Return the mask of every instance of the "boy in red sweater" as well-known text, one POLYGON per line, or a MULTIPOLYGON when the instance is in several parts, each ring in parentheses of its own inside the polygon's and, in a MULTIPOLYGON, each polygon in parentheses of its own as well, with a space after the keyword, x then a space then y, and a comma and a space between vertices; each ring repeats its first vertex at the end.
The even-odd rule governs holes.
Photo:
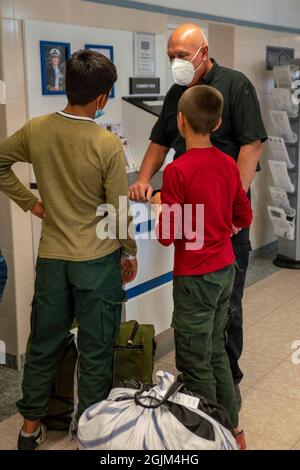
POLYGON ((227 355, 225 349, 227 328, 230 320, 229 303, 235 275, 235 257, 231 241, 233 231, 251 226, 252 214, 250 204, 241 182, 238 166, 233 159, 211 145, 210 135, 220 127, 223 108, 223 97, 216 89, 203 85, 188 88, 179 101, 178 125, 180 133, 186 140, 187 152, 165 168, 163 179, 163 185, 161 193, 161 210, 157 229, 160 243, 166 246, 175 243, 175 259, 173 288, 174 310, 172 325, 175 333, 176 357, 176 364, 188 389, 221 404, 228 410, 234 426, 238 432, 238 413, 234 385, 227 355))

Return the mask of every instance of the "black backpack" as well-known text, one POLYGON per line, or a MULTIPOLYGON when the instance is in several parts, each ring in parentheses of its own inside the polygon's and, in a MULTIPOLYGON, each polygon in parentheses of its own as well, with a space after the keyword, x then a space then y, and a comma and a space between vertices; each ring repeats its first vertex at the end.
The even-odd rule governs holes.
MULTIPOLYGON (((78 356, 77 348, 74 339, 74 335, 71 333, 66 336, 63 353, 59 365, 58 370, 51 388, 51 393, 48 406, 48 413, 46 417, 41 420, 46 426, 48 430, 67 431, 70 425, 74 408, 74 376, 75 368, 78 356)), ((29 337, 27 348, 27 352, 29 350, 31 341, 29 337)))

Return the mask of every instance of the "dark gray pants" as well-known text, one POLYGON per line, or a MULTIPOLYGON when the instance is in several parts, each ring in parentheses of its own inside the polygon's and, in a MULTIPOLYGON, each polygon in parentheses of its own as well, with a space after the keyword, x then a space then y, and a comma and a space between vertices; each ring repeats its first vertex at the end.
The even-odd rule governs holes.
POLYGON ((228 329, 228 340, 226 348, 235 385, 238 384, 242 381, 243 373, 239 366, 239 360, 242 354, 243 348, 243 311, 242 302, 249 260, 249 253, 251 250, 251 245, 249 239, 249 228, 248 230, 244 230, 237 236, 232 239, 234 250, 237 258, 236 261, 237 266, 236 273, 232 295, 230 301, 230 306, 233 316, 228 329))

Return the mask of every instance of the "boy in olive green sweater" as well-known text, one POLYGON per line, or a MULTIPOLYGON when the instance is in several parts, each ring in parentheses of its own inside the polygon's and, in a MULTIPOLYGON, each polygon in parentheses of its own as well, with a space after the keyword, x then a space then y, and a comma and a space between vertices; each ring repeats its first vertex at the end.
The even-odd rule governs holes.
MULTIPOLYGON (((23 383, 23 398, 16 404, 24 419, 24 424, 19 436, 18 448, 23 451, 37 448, 45 438, 45 427, 39 421, 46 416, 50 391, 62 353, 65 339, 75 316, 79 324, 78 345, 80 357, 79 405, 77 419, 89 406, 106 398, 111 386, 112 376, 113 345, 119 329, 121 318, 121 307, 125 297, 122 285, 133 280, 137 273, 136 243, 129 235, 123 239, 118 238, 119 215, 119 196, 127 197, 128 190, 124 156, 119 139, 111 133, 99 127, 94 121, 106 104, 112 87, 117 78, 116 68, 105 56, 89 50, 76 52, 67 63, 66 86, 68 104, 65 111, 33 119, 15 134, 0 144, 0 190, 23 209, 43 219, 31 320, 31 346, 27 354, 23 383), (97 236, 97 227, 102 218, 95 213, 101 204, 111 204, 116 210, 116 236, 104 239, 97 236), (18 180, 11 168, 15 162, 28 162, 33 165, 41 198, 41 202, 18 180)), ((131 220, 127 213, 124 218, 128 228, 131 220)))

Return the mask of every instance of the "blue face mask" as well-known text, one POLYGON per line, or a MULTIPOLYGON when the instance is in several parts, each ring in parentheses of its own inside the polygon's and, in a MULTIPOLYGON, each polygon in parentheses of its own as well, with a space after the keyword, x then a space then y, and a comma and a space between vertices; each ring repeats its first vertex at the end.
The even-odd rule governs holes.
POLYGON ((95 120, 100 118, 105 115, 105 112, 103 110, 99 109, 98 109, 95 114, 94 120, 95 118, 95 120))

